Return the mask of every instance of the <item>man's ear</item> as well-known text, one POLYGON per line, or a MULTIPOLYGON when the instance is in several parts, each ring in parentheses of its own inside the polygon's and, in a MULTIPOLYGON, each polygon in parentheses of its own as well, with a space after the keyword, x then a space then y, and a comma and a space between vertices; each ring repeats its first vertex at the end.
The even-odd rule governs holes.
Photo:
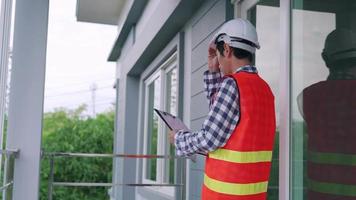
POLYGON ((325 62, 329 62, 329 58, 327 54, 324 52, 322 52, 321 55, 325 62))
POLYGON ((329 64, 330 66, 330 59, 328 55, 324 52, 322 52, 321 55, 327 67, 330 68, 329 64))
POLYGON ((224 43, 224 54, 226 57, 230 57, 232 52, 232 50, 228 44, 226 43, 224 43))

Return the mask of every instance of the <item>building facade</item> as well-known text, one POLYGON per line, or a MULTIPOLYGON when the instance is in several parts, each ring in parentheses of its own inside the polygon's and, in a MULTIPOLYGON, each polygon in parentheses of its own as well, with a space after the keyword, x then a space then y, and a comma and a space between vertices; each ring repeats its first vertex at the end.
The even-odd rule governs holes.
MULTIPOLYGON (((108 59, 117 63, 116 83, 117 99, 114 154, 145 154, 174 155, 174 149, 168 142, 166 128, 153 112, 154 108, 168 111, 180 117, 193 130, 199 130, 208 112, 208 106, 203 87, 203 73, 207 68, 207 48, 212 36, 225 21, 240 17, 250 20, 257 28, 261 49, 256 52, 254 63, 263 79, 269 83, 275 96, 277 127, 277 135, 272 163, 272 171, 268 188, 268 199, 294 200, 356 199, 356 147, 353 143, 356 138, 356 27, 356 2, 352 0, 197 0, 120 0, 95 1, 77 0, 77 19, 83 21, 118 25, 118 35, 108 59)), ((16 0, 14 34, 8 126, 7 149, 19 149, 20 153, 15 161, 13 185, 13 200, 38 200, 39 177, 41 150, 41 134, 43 106, 49 0, 16 0)), ((144 199, 165 200, 182 199, 197 200, 201 198, 205 158, 199 155, 195 158, 170 159, 114 159, 113 186, 110 193, 112 199, 119 200, 144 199), (149 186, 137 187, 117 185, 122 183, 172 184, 168 187, 155 187, 149 186)), ((1 14, 1 70, 5 69, 6 62, 9 25, 1 14)), ((6 10, 10 17, 10 6, 3 3, 9 1, 3 0, 1 10, 6 10)), ((6 82, 6 77, 1 73, 1 83, 6 82)), ((5 87, 1 87, 1 97, 5 87)))
MULTIPOLYGON (((350 127, 350 121, 356 122, 354 109, 341 115, 331 103, 314 111, 309 108, 318 105, 318 99, 308 100, 308 88, 331 79, 329 73, 332 68, 328 67, 322 54, 327 50, 326 38, 333 30, 348 29, 351 35, 345 37, 354 38, 355 24, 351 19, 355 16, 355 3, 351 1, 291 0, 216 0, 196 1, 159 0, 155 1, 128 1, 130 11, 120 18, 119 24, 121 28, 116 42, 108 60, 117 62, 118 96, 116 153, 152 154, 175 154, 167 141, 167 130, 154 113, 152 108, 159 108, 178 115, 193 130, 199 130, 208 112, 208 104, 204 93, 202 75, 207 68, 207 47, 213 35, 224 22, 234 18, 241 17, 249 20, 256 26, 261 47, 256 53, 255 64, 260 74, 270 85, 276 98, 277 137, 273 158, 272 172, 268 189, 269 199, 309 199, 323 199, 334 198, 340 195, 346 198, 355 198, 353 181, 356 175, 352 174, 350 180, 340 180, 326 177, 328 168, 353 170, 353 164, 340 162, 327 166, 328 159, 322 159, 326 156, 334 155, 336 160, 352 158, 352 147, 342 150, 333 148, 333 139, 337 139, 336 134, 328 139, 317 135, 327 131, 309 128, 317 122, 311 118, 328 121, 320 116, 307 117, 306 113, 327 113, 326 107, 332 108, 336 123, 334 132, 343 131, 345 135, 355 133, 354 126, 350 127), (318 149, 319 142, 331 148, 318 149), (343 121, 346 115, 348 122, 343 121), (335 128, 337 125, 345 129, 335 128)), ((204 157, 198 155, 195 163, 191 159, 170 161, 160 160, 116 160, 114 169, 115 173, 114 181, 119 182, 160 183, 184 183, 184 188, 156 188, 152 187, 114 188, 113 199, 180 199, 184 198, 194 200, 200 199, 204 167, 204 157)), ((334 47, 336 54, 355 48, 355 40, 350 40, 350 47, 334 47)), ((341 102, 349 99, 356 100, 354 95, 338 95, 341 102)), ((325 95, 329 89, 325 88, 321 95, 325 98, 320 101, 333 97, 325 95)), ((355 104, 346 101, 344 106, 349 107, 355 104)), ((340 37, 336 37, 336 43, 342 42, 340 37)), ((349 80, 346 84, 355 84, 354 80, 349 80)), ((339 144, 347 144, 347 140, 341 140, 339 144)), ((343 136, 350 139, 353 136, 343 136)))

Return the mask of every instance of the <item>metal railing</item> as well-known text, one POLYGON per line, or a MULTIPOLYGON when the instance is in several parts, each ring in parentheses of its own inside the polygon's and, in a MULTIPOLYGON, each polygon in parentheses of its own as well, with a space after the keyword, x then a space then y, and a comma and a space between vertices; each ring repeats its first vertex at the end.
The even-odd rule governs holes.
MULTIPOLYGON (((72 157, 91 158, 120 158, 143 159, 187 159, 180 157, 176 156, 164 155, 154 155, 132 154, 108 154, 86 153, 70 153, 48 152, 43 152, 42 157, 48 157, 49 159, 50 168, 48 180, 48 200, 53 200, 53 191, 55 186, 74 187, 106 187, 121 186, 144 187, 182 187, 186 186, 183 184, 153 183, 154 184, 142 183, 106 183, 84 182, 58 182, 54 181, 54 159, 60 157, 69 157, 74 158, 72 157)), ((195 161, 193 157, 191 157, 192 160, 195 161)), ((183 199, 184 194, 181 198, 183 199)))
POLYGON ((4 150, 0 150, 0 155, 5 157, 3 180, 3 186, 0 187, 0 192, 2 192, 2 199, 5 200, 11 200, 12 198, 12 191, 14 172, 14 165, 15 159, 19 156, 19 152, 21 152, 17 149, 6 149, 4 150))

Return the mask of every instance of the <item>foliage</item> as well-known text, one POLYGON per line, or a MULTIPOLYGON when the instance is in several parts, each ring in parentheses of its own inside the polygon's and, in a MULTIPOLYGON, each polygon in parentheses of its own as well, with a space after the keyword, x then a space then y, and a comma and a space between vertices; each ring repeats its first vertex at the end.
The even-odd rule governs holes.
POLYGON ((279 130, 277 130, 275 136, 275 140, 273 152, 272 161, 271 171, 269 183, 268 188, 268 200, 278 200, 279 188, 279 130))
MULTIPOLYGON (((64 109, 60 109, 44 115, 42 146, 44 152, 59 152, 92 153, 112 153, 114 128, 114 112, 110 111, 102 114, 98 114, 95 118, 89 117, 83 117, 83 111, 85 111, 85 106, 82 106, 73 111, 64 109)), ((54 182, 95 182, 110 183, 112 175, 112 158, 90 158, 56 157, 54 161, 54 182)), ((53 200, 86 200, 109 199, 107 193, 108 188, 96 187, 67 187, 57 186, 53 188, 53 200)), ((50 171, 49 157, 45 156, 41 162, 41 186, 40 188, 41 200, 47 200, 49 171, 50 171)))

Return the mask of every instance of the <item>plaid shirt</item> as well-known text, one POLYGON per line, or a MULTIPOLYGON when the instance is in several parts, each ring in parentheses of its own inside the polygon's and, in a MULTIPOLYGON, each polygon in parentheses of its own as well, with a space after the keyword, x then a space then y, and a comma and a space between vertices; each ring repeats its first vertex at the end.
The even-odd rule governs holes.
MULTIPOLYGON (((204 74, 205 89, 210 106, 210 110, 202 126, 201 130, 192 132, 181 130, 175 134, 175 138, 176 154, 180 156, 189 156, 198 153, 206 154, 219 148, 225 145, 236 127, 240 117, 239 99, 238 92, 238 87, 234 79, 230 77, 222 78, 219 72, 212 73, 207 70, 204 74)), ((257 73, 257 69, 252 66, 242 66, 235 73, 242 71, 253 73, 257 73)))

